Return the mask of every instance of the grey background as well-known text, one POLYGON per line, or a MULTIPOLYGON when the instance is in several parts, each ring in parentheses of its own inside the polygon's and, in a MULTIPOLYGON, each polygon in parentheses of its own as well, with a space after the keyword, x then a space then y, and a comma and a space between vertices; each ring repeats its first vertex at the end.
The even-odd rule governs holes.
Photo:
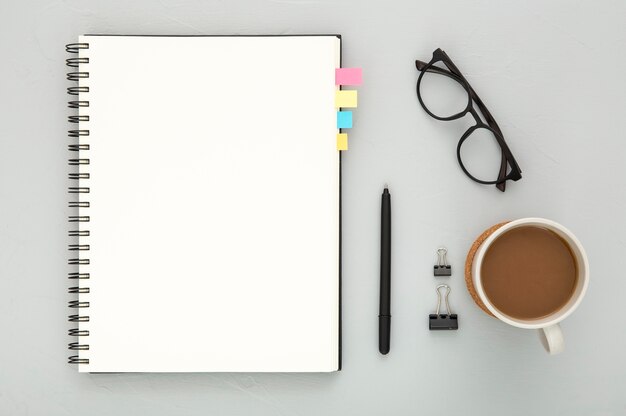
POLYGON ((524 415, 625 415, 626 332, 624 326, 626 222, 625 130, 626 86, 626 3, 618 1, 588 2, 552 1, 393 1, 381 2, 304 0, 246 1, 1 1, 0 6, 0 315, 0 415, 150 414, 223 415, 413 414, 524 415), (343 167, 344 181, 344 370, 334 374, 79 374, 66 361, 67 328, 66 201, 67 117, 64 45, 83 32, 137 34, 261 34, 342 33, 344 66, 363 66, 365 79, 343 167), (592 273, 589 291, 580 308, 563 323, 567 351, 551 358, 542 349, 534 332, 511 328, 480 312, 467 293, 462 276, 464 257, 475 236, 494 222, 529 216, 543 216, 560 222, 576 233, 588 250, 592 273), (431 119, 419 108, 414 91, 416 57, 427 61, 436 47, 444 47, 493 111, 524 172, 523 180, 510 186, 505 194, 470 182, 459 170, 454 155, 457 139, 465 128, 464 122, 444 123, 431 119), (380 192, 385 181, 391 186, 394 215, 392 351, 385 358, 377 352, 377 319, 380 192), (459 332, 428 332, 426 315, 435 308, 434 279, 431 274, 435 249, 445 243, 453 266, 451 305, 462 323, 459 332))

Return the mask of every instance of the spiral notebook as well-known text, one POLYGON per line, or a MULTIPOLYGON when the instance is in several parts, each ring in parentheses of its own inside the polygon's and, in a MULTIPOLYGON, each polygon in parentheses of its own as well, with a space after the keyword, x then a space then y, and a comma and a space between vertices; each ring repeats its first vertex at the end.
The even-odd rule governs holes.
POLYGON ((209 36, 189 37, 88 35, 67 46, 70 88, 70 177, 70 311, 71 361, 82 372, 324 372, 340 370, 340 153, 336 149, 335 68, 340 67, 341 44, 339 36, 209 36))

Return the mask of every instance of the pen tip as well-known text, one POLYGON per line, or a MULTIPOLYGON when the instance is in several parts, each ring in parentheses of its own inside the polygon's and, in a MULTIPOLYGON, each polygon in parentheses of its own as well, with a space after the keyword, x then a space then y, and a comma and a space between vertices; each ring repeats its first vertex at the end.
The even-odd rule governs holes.
POLYGON ((388 189, 388 185, 386 182, 384 185, 385 190, 386 189, 388 189))

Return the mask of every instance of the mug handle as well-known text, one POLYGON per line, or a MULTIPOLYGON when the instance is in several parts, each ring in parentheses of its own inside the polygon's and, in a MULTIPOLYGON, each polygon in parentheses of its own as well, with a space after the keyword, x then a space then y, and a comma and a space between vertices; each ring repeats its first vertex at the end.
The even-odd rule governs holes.
POLYGON ((551 355, 555 355, 561 353, 564 349, 564 340, 562 331, 558 323, 550 326, 539 329, 539 334, 543 345, 547 352, 551 355))

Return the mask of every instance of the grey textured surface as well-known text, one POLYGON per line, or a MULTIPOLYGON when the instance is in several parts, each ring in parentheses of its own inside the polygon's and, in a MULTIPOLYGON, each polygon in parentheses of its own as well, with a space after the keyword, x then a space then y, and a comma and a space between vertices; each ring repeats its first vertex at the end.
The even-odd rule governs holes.
POLYGON ((247 1, 3 1, 0 5, 0 147, 0 415, 102 415, 117 414, 184 415, 455 414, 478 415, 620 415, 626 413, 624 301, 626 294, 626 227, 625 122, 626 94, 626 2, 405 1, 379 2, 307 0, 247 1), (342 33, 344 66, 363 66, 365 79, 344 165, 344 370, 335 374, 79 374, 67 363, 66 224, 66 73, 64 45, 83 32, 138 34, 257 34, 342 33), (572 228, 587 248, 592 273, 589 291, 580 308, 563 324, 567 352, 552 358, 543 351, 534 332, 511 328, 481 313, 465 290, 461 273, 464 256, 474 237, 494 222, 528 216, 544 216, 572 228), (456 139, 464 129, 463 123, 438 123, 424 114, 416 100, 414 58, 427 59, 438 45, 447 50, 494 113, 524 171, 523 180, 510 186, 505 195, 470 182, 461 174, 454 157, 456 139), (384 182, 391 186, 394 214, 392 353, 387 357, 377 354, 377 337, 379 197, 384 182), (436 304, 431 270, 435 248, 447 244, 453 268, 451 305, 460 316, 459 332, 428 332, 426 317, 436 304))

